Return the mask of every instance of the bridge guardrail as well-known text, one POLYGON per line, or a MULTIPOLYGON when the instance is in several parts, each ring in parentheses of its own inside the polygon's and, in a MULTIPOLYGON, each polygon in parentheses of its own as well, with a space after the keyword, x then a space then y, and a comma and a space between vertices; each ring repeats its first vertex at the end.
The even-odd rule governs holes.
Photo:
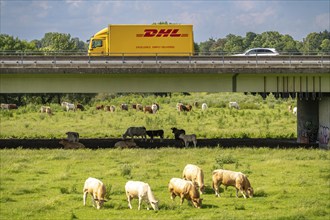
POLYGON ((0 56, 0 68, 11 68, 20 67, 27 68, 32 67, 36 68, 69 67, 75 67, 94 68, 103 67, 110 68, 114 67, 116 68, 120 67, 124 68, 128 67, 137 68, 160 68, 164 67, 189 68, 233 68, 231 67, 254 68, 260 67, 267 68, 275 68, 279 67, 284 68, 330 68, 330 56, 273 56, 269 57, 229 56, 204 56, 170 57, 152 56, 143 57, 139 56, 133 57, 108 57, 70 56, 26 56, 0 56))

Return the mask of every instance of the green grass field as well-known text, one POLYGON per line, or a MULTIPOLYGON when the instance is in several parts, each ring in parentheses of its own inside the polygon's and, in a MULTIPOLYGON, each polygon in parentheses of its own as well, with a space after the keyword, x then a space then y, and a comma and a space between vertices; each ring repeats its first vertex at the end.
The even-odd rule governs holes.
POLYGON ((121 137, 128 127, 135 126, 145 126, 147 130, 154 129, 164 129, 165 133, 165 138, 173 138, 170 127, 176 127, 185 129, 188 134, 194 133, 199 138, 241 138, 245 137, 256 138, 296 138, 297 117, 288 111, 288 105, 295 105, 295 100, 276 100, 272 95, 264 100, 259 96, 247 95, 239 93, 194 93, 189 96, 184 96, 180 94, 173 94, 172 97, 165 97, 145 96, 133 94, 115 97, 103 96, 96 98, 93 102, 86 105, 86 111, 66 112, 57 104, 50 104, 54 113, 53 117, 43 113, 39 113, 41 104, 29 104, 21 107, 17 110, 8 111, 0 110, 0 138, 65 138, 66 131, 74 131, 79 132, 81 138, 116 138, 121 137), (201 103, 205 102, 209 107, 207 111, 202 111, 201 107, 197 108, 194 107, 192 112, 183 112, 179 113, 176 109, 176 103, 181 102, 192 104, 195 102, 201 103), (131 108, 131 104, 138 103, 145 105, 151 105, 154 101, 160 105, 160 111, 155 114, 150 114, 137 111, 131 108), (96 110, 95 105, 116 105, 117 111, 113 113, 96 110), (241 110, 231 109, 228 108, 229 101, 237 101, 240 105, 241 110), (130 107, 129 112, 118 110, 121 103, 127 103, 130 107))
POLYGON ((45 150, 4 149, 0 151, 1 157, 0 196, 0 219, 227 219, 329 219, 330 213, 330 168, 329 163, 330 151, 303 149, 233 148, 232 149, 214 148, 186 149, 163 148, 159 149, 133 149, 65 150, 45 150), (170 177, 181 177, 183 168, 188 163, 192 163, 201 167, 205 173, 206 194, 202 194, 203 204, 202 209, 196 209, 186 202, 180 207, 178 198, 172 203, 167 187, 170 177), (222 197, 216 198, 211 187, 211 172, 218 168, 222 168, 244 172, 248 177, 255 191, 255 195, 252 199, 236 198, 234 188, 230 187, 222 192, 222 197), (131 179, 148 182, 159 202, 160 211, 146 210, 143 204, 143 210, 137 211, 137 200, 133 200, 133 210, 128 209, 124 189, 125 182, 131 179), (98 178, 106 184, 108 201, 103 209, 97 210, 92 207, 90 197, 88 197, 88 205, 83 207, 82 190, 84 182, 89 176, 98 178))

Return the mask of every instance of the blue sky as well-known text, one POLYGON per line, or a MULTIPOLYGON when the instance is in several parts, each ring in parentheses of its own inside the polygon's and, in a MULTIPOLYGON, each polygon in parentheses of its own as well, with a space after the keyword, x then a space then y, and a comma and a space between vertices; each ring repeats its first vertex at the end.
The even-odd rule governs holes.
POLYGON ((124 0, 119 1, 109 0, 34 0, 0 0, 1 7, 0 16, 0 32, 27 40, 40 39, 48 32, 70 33, 72 37, 78 37, 85 42, 92 35, 109 24, 150 24, 154 22, 164 21, 194 25, 194 32, 195 42, 201 42, 213 38, 222 38, 229 34, 244 36, 249 31, 260 33, 267 31, 278 31, 282 34, 289 34, 295 39, 300 41, 309 33, 330 30, 330 0, 301 1, 295 0, 287 1, 281 0, 275 1, 257 0, 251 1, 247 0, 241 1, 236 0, 218 1, 214 0, 194 1, 184 0, 170 1, 156 0, 152 1, 124 0))

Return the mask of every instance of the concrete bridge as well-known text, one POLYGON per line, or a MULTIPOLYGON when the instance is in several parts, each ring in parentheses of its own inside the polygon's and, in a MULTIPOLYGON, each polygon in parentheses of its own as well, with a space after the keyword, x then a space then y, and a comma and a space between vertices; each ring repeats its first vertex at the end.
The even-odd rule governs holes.
POLYGON ((109 92, 113 93, 120 92, 250 92, 265 95, 272 92, 277 96, 287 97, 288 96, 297 97, 298 116, 298 142, 309 142, 317 134, 320 146, 325 146, 329 148, 330 128, 330 56, 287 56, 265 57, 205 56, 179 57, 98 57, 74 56, 0 56, 0 93, 88 93, 109 92))

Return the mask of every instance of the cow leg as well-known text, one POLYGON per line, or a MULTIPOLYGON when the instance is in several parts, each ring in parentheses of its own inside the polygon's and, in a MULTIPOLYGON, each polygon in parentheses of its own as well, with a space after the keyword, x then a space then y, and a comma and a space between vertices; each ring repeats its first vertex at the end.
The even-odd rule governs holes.
POLYGON ((182 205, 184 200, 184 195, 181 195, 180 199, 181 197, 180 201, 180 205, 182 205))
POLYGON ((197 142, 195 139, 193 142, 195 148, 196 148, 197 142))
POLYGON ((141 208, 142 198, 143 197, 139 196, 139 199, 138 210, 142 209, 141 208))
POLYGON ((88 192, 86 190, 83 195, 83 203, 84 207, 86 204, 86 200, 88 192))
POLYGON ((128 206, 131 210, 132 209, 131 200, 131 198, 128 194, 127 196, 128 206))
POLYGON ((220 185, 218 182, 214 182, 216 183, 213 183, 213 188, 215 192, 216 197, 220 197, 219 189, 220 185))

